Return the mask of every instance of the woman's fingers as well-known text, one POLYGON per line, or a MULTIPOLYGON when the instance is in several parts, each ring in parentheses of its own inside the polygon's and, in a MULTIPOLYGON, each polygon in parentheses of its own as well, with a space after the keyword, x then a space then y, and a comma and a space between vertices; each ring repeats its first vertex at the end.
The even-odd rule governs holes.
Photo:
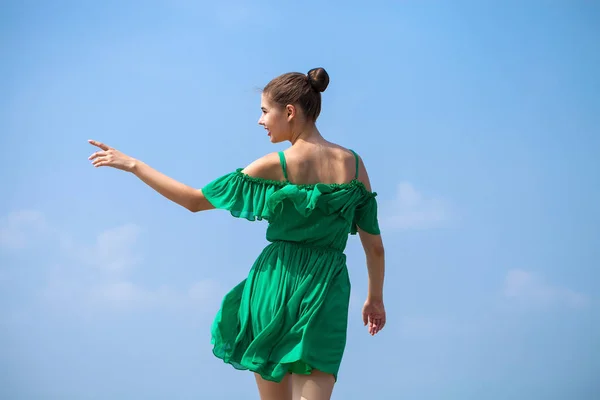
POLYGON ((377 333, 381 331, 383 328, 385 323, 383 319, 378 319, 377 322, 377 333))
POLYGON ((99 166, 108 165, 106 157, 109 155, 107 153, 110 149, 110 147, 100 142, 93 140, 88 140, 89 143, 93 145, 102 149, 102 151, 98 151, 92 154, 88 159, 93 161, 92 164, 97 167, 99 166))
POLYGON ((107 161, 106 157, 97 157, 99 158, 95 158, 92 162, 92 165, 98 167, 98 166, 107 165, 108 163, 108 159, 107 161))
POLYGON ((369 323, 368 330, 371 335, 375 335, 376 334, 382 330, 385 324, 385 318, 383 318, 378 315, 374 314, 369 314, 368 317, 369 323))
POLYGON ((100 142, 93 140, 88 140, 89 143, 106 151, 110 149, 110 147, 100 142))
POLYGON ((378 333, 382 330, 385 325, 386 321, 386 315, 382 305, 374 304, 370 304, 366 302, 363 308, 362 313, 363 321, 364 325, 368 327, 369 334, 374 335, 378 333))
POLYGON ((93 160, 100 156, 105 156, 106 154, 106 152, 104 151, 100 151, 93 153, 89 158, 89 160, 93 160))

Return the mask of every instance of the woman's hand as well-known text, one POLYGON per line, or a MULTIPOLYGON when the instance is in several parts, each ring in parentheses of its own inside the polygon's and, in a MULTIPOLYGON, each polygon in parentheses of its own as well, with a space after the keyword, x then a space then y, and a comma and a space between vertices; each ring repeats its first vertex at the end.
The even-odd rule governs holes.
POLYGON ((101 151, 94 152, 89 158, 95 167, 107 166, 129 172, 132 172, 136 164, 136 159, 126 155, 121 152, 102 143, 92 140, 88 140, 89 143, 101 149, 101 151))
POLYGON ((382 300, 375 300, 367 299, 363 307, 362 314, 365 327, 368 323, 368 329, 370 334, 374 335, 381 331, 385 325, 386 321, 386 314, 383 302, 382 300))
POLYGON ((93 154, 89 158, 95 167, 107 166, 133 173, 138 178, 149 186, 168 199, 180 205, 193 212, 197 212, 214 208, 214 206, 206 199, 201 190, 190 187, 167 176, 152 168, 148 165, 102 143, 89 139, 89 143, 101 149, 93 154))

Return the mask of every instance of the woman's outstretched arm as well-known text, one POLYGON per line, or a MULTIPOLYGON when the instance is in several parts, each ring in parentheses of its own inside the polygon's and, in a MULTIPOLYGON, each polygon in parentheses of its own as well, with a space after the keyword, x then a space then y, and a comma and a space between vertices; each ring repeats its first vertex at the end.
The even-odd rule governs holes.
POLYGON ((89 139, 89 143, 101 149, 92 154, 89 158, 95 167, 99 167, 106 166, 111 167, 132 173, 149 186, 168 199, 180 205, 193 212, 197 212, 214 208, 205 197, 200 189, 193 188, 167 176, 156 170, 146 164, 100 142, 89 139))

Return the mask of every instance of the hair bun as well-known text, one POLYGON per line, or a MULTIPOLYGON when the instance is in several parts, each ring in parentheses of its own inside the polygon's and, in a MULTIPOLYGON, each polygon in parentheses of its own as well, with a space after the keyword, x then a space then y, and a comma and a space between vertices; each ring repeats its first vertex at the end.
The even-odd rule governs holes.
POLYGON ((329 76, 324 68, 318 67, 320 68, 313 68, 307 73, 308 81, 313 89, 319 92, 324 92, 328 86, 329 82, 329 76))

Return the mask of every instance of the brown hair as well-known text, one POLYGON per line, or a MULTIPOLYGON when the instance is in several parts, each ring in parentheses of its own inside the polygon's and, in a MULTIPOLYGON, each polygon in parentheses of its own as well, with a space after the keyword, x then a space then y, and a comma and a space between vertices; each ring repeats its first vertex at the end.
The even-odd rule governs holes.
POLYGON ((309 120, 316 121, 321 111, 321 92, 325 91, 329 83, 329 77, 324 68, 313 68, 306 74, 295 72, 286 73, 275 78, 268 83, 263 90, 263 93, 267 95, 271 101, 275 102, 283 107, 289 104, 300 106, 309 120))

